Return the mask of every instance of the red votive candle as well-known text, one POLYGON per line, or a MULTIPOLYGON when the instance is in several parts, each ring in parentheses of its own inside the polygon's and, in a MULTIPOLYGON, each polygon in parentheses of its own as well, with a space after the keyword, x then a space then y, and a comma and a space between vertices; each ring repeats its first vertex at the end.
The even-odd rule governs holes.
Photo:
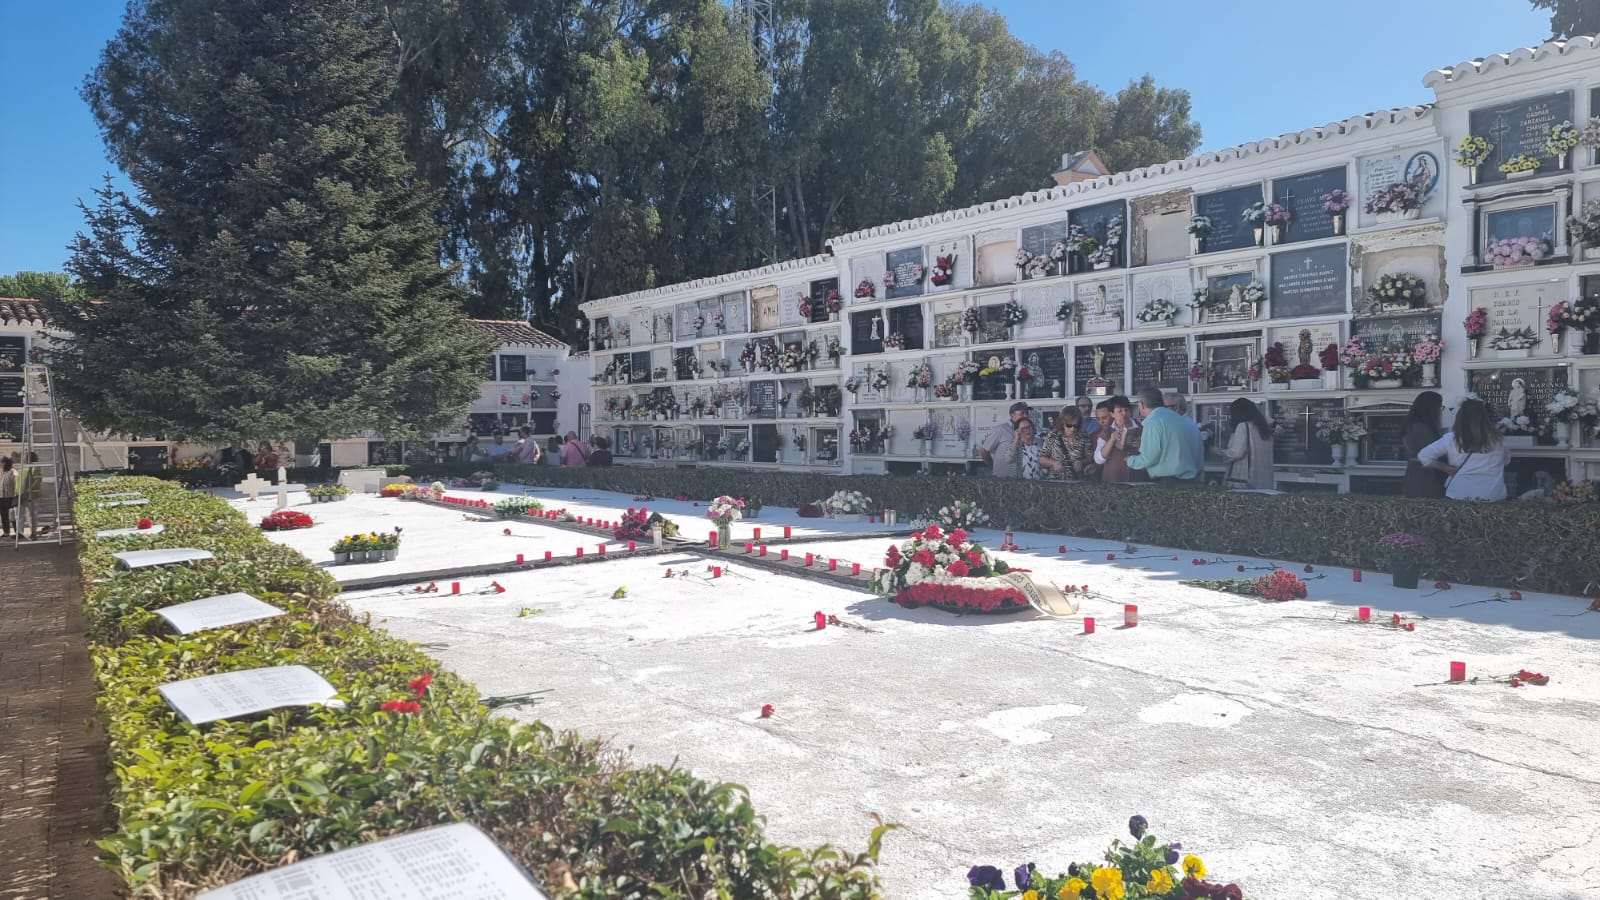
POLYGON ((745 553, 750 554, 754 552, 754 544, 746 541, 745 548, 745 553))
POLYGON ((804 564, 806 566, 812 566, 815 558, 813 553, 808 553, 805 555, 804 564))
POLYGON ((829 571, 837 571, 837 560, 832 558, 828 559, 828 565, 829 571))
POLYGON ((1083 621, 1083 634, 1093 634, 1095 631, 1095 619, 1092 617, 1085 617, 1083 621))
POLYGON ((544 557, 545 561, 551 561, 553 558, 553 552, 548 550, 544 552, 544 557))
POLYGON ((1352 571, 1352 580, 1357 583, 1361 583, 1363 579, 1363 573, 1361 569, 1356 569, 1352 571))
POLYGON ((814 615, 815 626, 817 630, 824 630, 827 623, 826 615, 820 611, 816 611, 814 615))
POLYGON ((607 548, 605 543, 601 543, 597 545, 598 549, 598 553, 605 556, 607 548))
POLYGON ((459 594, 461 590, 460 582, 452 582, 451 587, 451 594, 459 594))
POLYGON ((1453 682, 1460 682, 1466 680, 1466 666, 1465 662, 1457 661, 1452 661, 1449 665, 1449 669, 1450 673, 1449 680, 1453 682))
POLYGON ((582 557, 584 552, 582 547, 580 546, 576 548, 576 557, 582 557))
POLYGON ((780 550, 780 560, 787 561, 789 556, 789 552, 786 548, 780 550))
POLYGON ((1371 612, 1370 607, 1363 606, 1358 608, 1358 620, 1362 622, 1369 622, 1371 617, 1371 612))
POLYGON ((1401 623, 1401 615, 1397 613, 1392 615, 1392 624, 1398 627, 1401 623))
POLYGON ((791 537, 791 526, 783 526, 783 536, 787 539, 791 537))
POLYGON ((712 530, 708 536, 708 546, 712 549, 718 549, 718 538, 716 530, 712 530))
POLYGON ((524 554, 520 553, 516 555, 516 563, 520 565, 525 563, 524 554))
POLYGON ((1138 623, 1138 609, 1137 605, 1131 604, 1125 604, 1124 609, 1125 627, 1135 627, 1138 623))
POLYGON ((627 549, 631 552, 636 551, 636 542, 630 540, 627 545, 627 549))
POLYGON ((860 574, 861 567, 859 563, 852 563, 852 576, 859 576, 860 574))
POLYGON ((761 545, 759 548, 759 555, 765 557, 768 549, 766 545, 761 545))
POLYGON ((712 578, 720 578, 722 575, 722 571, 723 571, 721 566, 714 566, 712 569, 712 578))
POLYGON ((753 529, 753 539, 758 542, 761 538, 761 530, 758 526, 753 529))

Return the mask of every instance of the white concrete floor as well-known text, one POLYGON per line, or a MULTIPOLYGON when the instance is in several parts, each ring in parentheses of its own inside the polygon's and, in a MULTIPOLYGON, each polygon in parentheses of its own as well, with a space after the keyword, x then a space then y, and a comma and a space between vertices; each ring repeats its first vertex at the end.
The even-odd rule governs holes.
MULTIPOLYGON (((996 617, 905 610, 869 595, 735 564, 718 582, 662 578, 664 568, 705 570, 707 557, 695 552, 501 576, 507 594, 471 595, 489 579, 467 579, 461 597, 370 591, 346 598, 401 638, 445 644, 435 655, 490 696, 549 690, 537 705, 513 713, 631 746, 639 760, 682 764, 703 778, 746 784, 777 841, 862 846, 873 811, 906 827, 887 838, 881 869, 890 898, 964 898, 969 865, 1033 862, 1052 872, 1099 855, 1134 812, 1147 816, 1155 833, 1201 855, 1214 875, 1259 898, 1600 898, 1600 617, 1577 599, 1528 593, 1522 601, 1454 605, 1493 597, 1490 588, 1398 591, 1378 572, 1355 584, 1347 570, 1315 570, 1309 600, 1276 604, 1179 585, 1187 577, 1230 577, 1267 561, 1233 558, 1196 567, 1191 553, 1018 533, 1023 552, 1002 555, 1041 578, 1094 589, 1082 612, 1102 623, 1097 633, 1028 613, 996 617), (1499 675, 1526 668, 1552 676, 1549 686, 1416 686, 1445 680, 1450 660, 1466 661, 1469 675, 1499 675), (1361 606, 1427 618, 1412 633, 1337 623, 1361 606), (876 629, 810 631, 818 609, 876 629), (1141 625, 1117 630, 1123 603, 1139 604, 1141 625), (760 720, 761 704, 774 704, 776 717, 760 720)), ((321 561, 340 533, 405 526, 405 549, 397 562, 335 568, 365 575, 500 560, 549 548, 570 554, 583 537, 540 525, 467 522, 459 512, 369 497, 315 506, 295 498, 320 524, 273 537, 321 561)), ((770 508, 759 526, 817 535, 790 548, 877 565, 888 541, 848 536, 883 526, 803 520, 770 508)), ((607 519, 636 502, 623 495, 542 491, 547 503, 607 519)), ((710 530, 699 506, 654 500, 695 538, 710 530)))

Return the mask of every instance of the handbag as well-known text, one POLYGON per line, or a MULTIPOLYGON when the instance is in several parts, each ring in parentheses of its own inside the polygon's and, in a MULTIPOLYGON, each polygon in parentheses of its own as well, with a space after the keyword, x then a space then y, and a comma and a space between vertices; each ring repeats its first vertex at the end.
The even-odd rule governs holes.
POLYGON ((1450 474, 1445 483, 1444 488, 1447 496, 1448 489, 1456 476, 1466 465, 1474 454, 1474 452, 1468 452, 1461 465, 1457 467, 1456 472, 1450 474))
POLYGON ((1247 426, 1246 435, 1246 456, 1240 460, 1235 460, 1230 463, 1228 474, 1225 480, 1225 486, 1230 486, 1250 487, 1250 482, 1248 477, 1241 478, 1234 475, 1235 467, 1241 463, 1245 464, 1247 474, 1250 470, 1250 466, 1253 453, 1253 440, 1247 426))

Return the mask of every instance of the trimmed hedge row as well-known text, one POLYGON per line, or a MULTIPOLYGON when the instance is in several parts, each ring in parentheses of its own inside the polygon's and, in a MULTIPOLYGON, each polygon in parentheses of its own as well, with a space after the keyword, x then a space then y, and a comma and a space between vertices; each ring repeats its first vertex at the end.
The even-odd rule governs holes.
MULTIPOLYGON (((1593 596, 1600 592, 1600 504, 1474 503, 1361 495, 1232 493, 1218 488, 1128 487, 1096 483, 1070 484, 981 477, 851 476, 712 468, 568 468, 501 465, 497 471, 504 482, 619 491, 668 497, 685 494, 700 500, 724 493, 760 497, 769 505, 790 506, 817 501, 842 488, 863 491, 881 506, 912 516, 955 500, 977 501, 999 527, 1098 538, 1225 554, 1238 554, 1340 566, 1380 569, 1376 540, 1387 532, 1408 531, 1432 537, 1441 549, 1433 575, 1463 582, 1593 596)), ((424 467, 415 467, 418 480, 429 476, 424 467)))
POLYGON ((100 706, 109 737, 119 830, 101 842, 108 864, 124 876, 137 898, 179 898, 282 863, 435 824, 468 819, 480 825, 543 881, 552 898, 877 898, 874 866, 883 828, 874 830, 865 853, 783 847, 769 842, 742 787, 706 783, 677 768, 629 766, 621 753, 537 723, 522 724, 488 713, 471 685, 448 673, 437 672, 415 715, 381 712, 381 703, 413 697, 410 681, 439 667, 413 645, 370 628, 336 601, 333 579, 295 552, 268 541, 226 502, 149 478, 118 478, 81 484, 77 514, 82 531, 81 562, 100 706), (169 711, 155 689, 168 680, 294 662, 311 666, 339 689, 347 707, 283 711, 254 720, 191 726, 169 711), (241 589, 289 610, 288 616, 184 637, 163 631, 153 609, 241 589), (176 545, 211 550, 216 561, 128 572, 115 569, 111 552, 176 545), (96 538, 96 529, 130 526, 142 514, 167 526, 161 535, 96 538), (98 508, 98 493, 143 491, 149 506, 98 508))

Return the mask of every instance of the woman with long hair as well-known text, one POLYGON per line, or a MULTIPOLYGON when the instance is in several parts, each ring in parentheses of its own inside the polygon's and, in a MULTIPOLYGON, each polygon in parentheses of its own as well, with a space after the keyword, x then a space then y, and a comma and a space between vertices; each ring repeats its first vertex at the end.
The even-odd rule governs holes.
POLYGON ((1403 445, 1407 460, 1402 492, 1404 497, 1435 499, 1444 497, 1445 474, 1440 470, 1426 466, 1419 458, 1420 451, 1438 439, 1442 433, 1442 397, 1437 391, 1422 391, 1412 402, 1403 430, 1403 445))
POLYGON ((1449 499, 1504 500, 1508 496, 1503 474, 1510 457, 1502 442, 1500 433, 1490 418, 1487 405, 1481 400, 1471 398, 1463 401, 1457 411, 1451 430, 1421 450, 1417 456, 1422 465, 1440 470, 1447 476, 1444 492, 1449 499))
POLYGON ((1012 443, 1009 449, 1012 458, 1014 469, 1018 477, 1029 480, 1039 480, 1042 476, 1040 461, 1040 444, 1035 435, 1035 428, 1031 419, 1023 418, 1016 423, 1012 443))
POLYGON ((1256 403, 1244 398, 1237 398, 1230 404, 1229 411, 1233 429, 1227 445, 1216 452, 1228 462, 1224 485, 1238 489, 1275 489, 1272 428, 1256 403))
POLYGON ((1079 478, 1099 471, 1092 458, 1093 451, 1091 439, 1083 427, 1083 416, 1076 406, 1067 406, 1062 409, 1053 426, 1044 439, 1040 455, 1040 467, 1052 478, 1079 478))

